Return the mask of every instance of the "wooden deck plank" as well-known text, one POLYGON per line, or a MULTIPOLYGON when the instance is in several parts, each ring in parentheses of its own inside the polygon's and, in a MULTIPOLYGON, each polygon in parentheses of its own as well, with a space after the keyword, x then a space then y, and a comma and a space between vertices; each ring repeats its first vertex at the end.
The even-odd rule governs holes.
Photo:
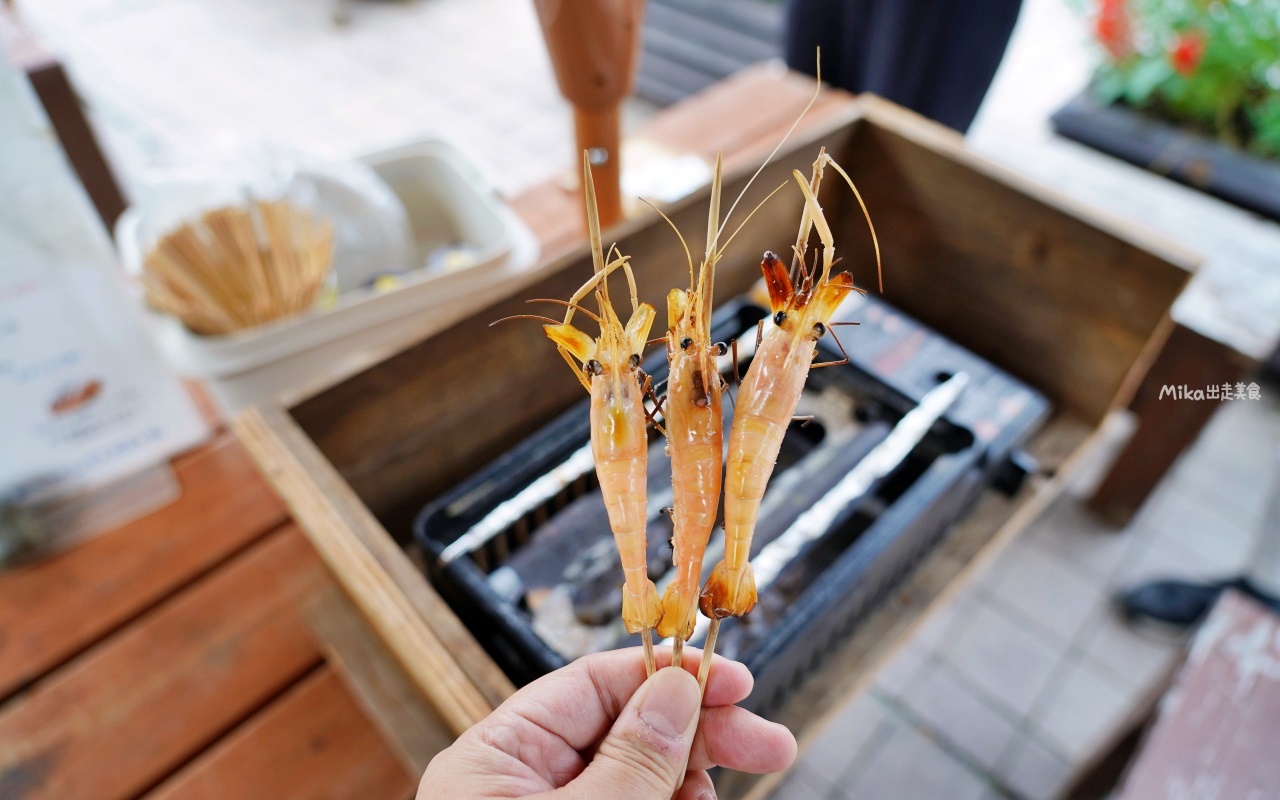
POLYGON ((0 699, 8 697, 25 684, 49 672, 286 520, 284 506, 261 479, 244 449, 227 433, 216 442, 174 462, 184 493, 177 502, 115 531, 98 536, 62 553, 0 575, 0 699))
POLYGON ((453 739, 439 713, 428 702, 341 588, 336 585, 319 595, 305 612, 329 667, 338 675, 374 726, 410 774, 421 775, 434 756, 452 744, 453 739))
POLYGON ((300 609, 330 581, 299 529, 290 524, 64 667, 0 709, 0 796, 10 800, 131 797, 157 784, 319 664, 321 658, 300 609))
POLYGON ((372 515, 288 415, 277 409, 253 409, 241 416, 235 424, 236 433, 258 459, 264 473, 286 500, 335 578, 370 622, 379 638, 391 648, 420 692, 433 704, 455 735, 459 735, 515 691, 510 681, 484 652, 440 597, 426 585, 421 572, 386 535, 372 515))
POLYGON ((318 800, 398 800, 413 796, 418 776, 411 776, 386 746, 334 671, 326 665, 313 672, 266 710, 251 719, 149 795, 146 800, 318 800))
POLYGON ((1234 590, 1224 593, 1193 638, 1174 685, 1159 704, 1158 717, 1116 797, 1126 800, 1160 800, 1183 797, 1274 798, 1280 795, 1280 761, 1274 757, 1280 726, 1280 614, 1234 590))

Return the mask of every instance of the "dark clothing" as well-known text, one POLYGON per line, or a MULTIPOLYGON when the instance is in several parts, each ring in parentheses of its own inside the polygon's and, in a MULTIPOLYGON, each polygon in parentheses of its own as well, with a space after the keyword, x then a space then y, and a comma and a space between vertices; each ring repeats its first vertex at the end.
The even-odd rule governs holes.
POLYGON ((1021 0, 789 0, 785 56, 791 68, 814 75, 817 46, 821 46, 822 76, 827 83, 855 92, 873 92, 962 132, 971 124, 1001 60, 1019 12, 1021 0))

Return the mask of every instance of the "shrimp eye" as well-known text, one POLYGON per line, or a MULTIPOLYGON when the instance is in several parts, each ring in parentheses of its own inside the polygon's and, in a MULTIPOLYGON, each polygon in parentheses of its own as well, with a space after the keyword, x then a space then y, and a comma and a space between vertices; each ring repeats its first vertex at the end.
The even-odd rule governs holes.
POLYGON ((680 347, 683 351, 687 349, 693 344, 693 340, 689 337, 686 337, 680 341, 680 347))
POLYGON ((782 326, 786 319, 786 313, 783 311, 778 311, 774 316, 774 321, 776 326, 782 326))
POLYGON ((723 342, 719 342, 714 345, 714 348, 716 355, 722 356, 726 354, 729 348, 727 344, 723 342))
POLYGON ((629 359, 629 364, 631 368, 639 367, 640 362, 640 356, 637 354, 632 354, 629 359))
POLYGON ((820 339, 825 335, 827 329, 824 323, 819 322, 814 325, 813 331, 816 337, 820 339))
POLYGON ((595 359, 590 359, 585 366, 588 373, 592 375, 600 375, 603 371, 601 363, 595 359))

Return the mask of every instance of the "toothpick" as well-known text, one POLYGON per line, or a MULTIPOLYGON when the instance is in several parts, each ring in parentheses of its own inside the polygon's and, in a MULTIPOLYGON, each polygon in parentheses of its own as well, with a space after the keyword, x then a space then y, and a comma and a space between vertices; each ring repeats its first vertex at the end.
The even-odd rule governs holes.
POLYGON ((699 670, 698 680, 701 694, 705 695, 705 691, 721 620, 713 617, 710 622, 699 670))
POLYGON ((644 646, 644 653, 647 676, 652 676, 655 671, 655 661, 651 629, 645 628, 642 632, 642 638, 644 646))
POLYGON ((333 262, 333 230, 330 224, 284 201, 255 201, 247 208, 229 207, 212 210, 162 236, 144 259, 142 281, 149 305, 177 317, 193 332, 204 335, 224 334, 307 310, 314 305, 333 262))
POLYGON ((672 657, 672 666, 678 667, 682 666, 682 652, 685 641, 677 636, 673 644, 672 657))

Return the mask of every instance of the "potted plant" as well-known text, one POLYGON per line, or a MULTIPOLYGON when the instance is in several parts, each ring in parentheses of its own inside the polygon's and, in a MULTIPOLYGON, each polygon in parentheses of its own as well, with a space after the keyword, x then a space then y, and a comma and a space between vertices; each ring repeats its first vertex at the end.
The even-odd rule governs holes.
POLYGON ((1280 0, 1088 0, 1087 10, 1100 59, 1090 87, 1052 117, 1057 132, 1280 220, 1280 0))

